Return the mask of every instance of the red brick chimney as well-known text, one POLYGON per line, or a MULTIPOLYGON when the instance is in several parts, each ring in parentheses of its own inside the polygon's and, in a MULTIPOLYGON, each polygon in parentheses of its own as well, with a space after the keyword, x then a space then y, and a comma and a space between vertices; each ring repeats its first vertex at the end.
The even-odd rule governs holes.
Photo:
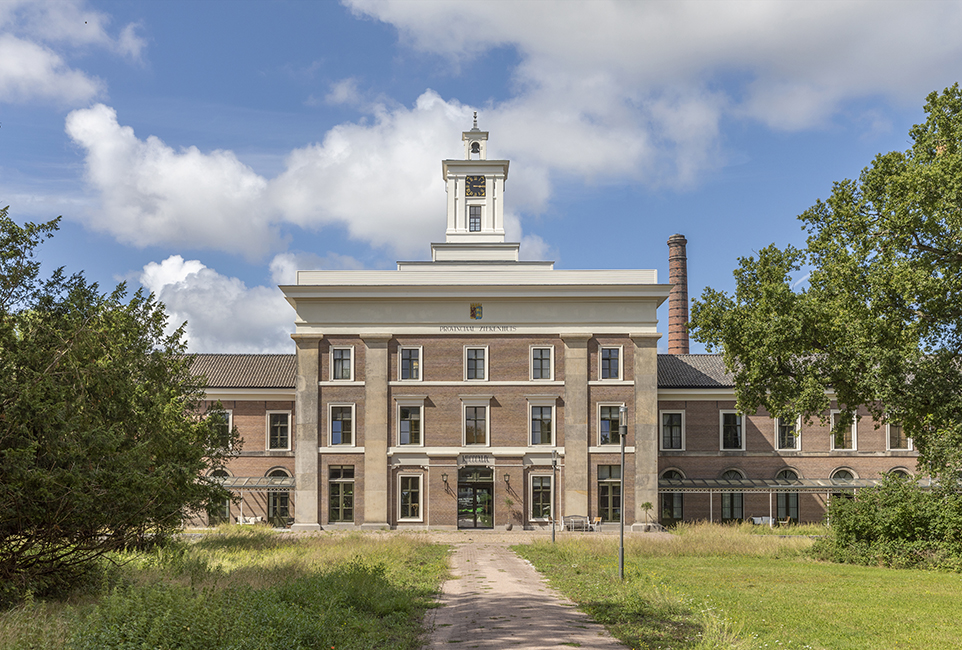
POLYGON ((667 241, 669 248, 669 283, 673 285, 670 291, 669 300, 668 335, 668 354, 689 354, 688 319, 687 262, 686 248, 687 240, 682 234, 674 234, 667 241))

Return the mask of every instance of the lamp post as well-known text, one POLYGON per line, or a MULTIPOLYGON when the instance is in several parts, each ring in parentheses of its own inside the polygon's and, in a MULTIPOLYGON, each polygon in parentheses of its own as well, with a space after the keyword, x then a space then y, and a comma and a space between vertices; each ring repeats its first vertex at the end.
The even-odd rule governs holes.
POLYGON ((552 543, 555 544, 555 531, 556 527, 555 514, 556 477, 557 465, 557 451, 552 449, 552 484, 551 507, 552 539, 552 543))
POLYGON ((623 581, 624 577, 624 519, 625 497, 625 449, 627 433, 627 407, 623 404, 619 410, 619 433, 621 454, 620 473, 620 503, 619 508, 620 532, 619 555, 619 581, 623 581))

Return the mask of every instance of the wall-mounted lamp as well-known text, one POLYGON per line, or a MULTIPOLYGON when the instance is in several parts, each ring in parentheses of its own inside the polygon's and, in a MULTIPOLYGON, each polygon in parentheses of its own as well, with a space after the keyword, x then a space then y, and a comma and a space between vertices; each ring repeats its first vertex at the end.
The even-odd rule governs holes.
POLYGON ((506 484, 509 484, 510 482, 510 475, 507 473, 505 473, 504 476, 504 480, 506 484))
POLYGON ((441 477, 444 484, 447 485, 448 481, 448 477, 447 473, 442 473, 441 477))

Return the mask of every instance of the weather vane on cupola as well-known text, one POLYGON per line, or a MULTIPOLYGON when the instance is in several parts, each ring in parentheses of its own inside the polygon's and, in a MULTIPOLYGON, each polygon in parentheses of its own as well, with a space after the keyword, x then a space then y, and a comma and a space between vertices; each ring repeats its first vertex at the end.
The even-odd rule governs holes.
POLYGON ((478 128, 477 115, 478 115, 477 111, 473 111, 473 130, 479 130, 478 128))

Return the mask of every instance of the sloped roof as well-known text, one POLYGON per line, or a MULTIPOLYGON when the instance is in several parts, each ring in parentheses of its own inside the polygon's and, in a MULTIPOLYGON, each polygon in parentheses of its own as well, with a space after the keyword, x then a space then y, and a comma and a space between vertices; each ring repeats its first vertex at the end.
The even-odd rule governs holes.
POLYGON ((659 389, 674 388, 730 388, 735 385, 732 376, 727 372, 721 354, 694 354, 676 355, 660 354, 658 358, 658 385, 659 389))
MULTIPOLYGON (((206 376, 208 388, 294 388, 296 372, 296 357, 292 354, 195 354, 192 371, 206 376)), ((658 357, 658 388, 670 388, 731 388, 734 384, 731 376, 726 372, 721 355, 709 354, 671 355, 661 353, 658 357)))
POLYGON ((295 388, 296 359, 294 354, 195 354, 192 369, 195 375, 205 375, 207 388, 295 388))

